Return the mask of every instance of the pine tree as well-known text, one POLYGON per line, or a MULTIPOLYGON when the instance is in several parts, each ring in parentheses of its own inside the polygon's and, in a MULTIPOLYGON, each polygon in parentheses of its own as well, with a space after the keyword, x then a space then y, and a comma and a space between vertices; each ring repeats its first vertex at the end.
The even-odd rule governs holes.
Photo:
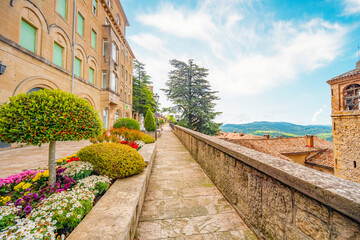
POLYGON ((134 64, 133 85, 133 112, 137 112, 143 114, 147 112, 148 108, 151 108, 153 112, 154 111, 156 106, 153 96, 152 92, 149 89, 147 85, 153 83, 150 81, 151 77, 146 73, 144 66, 145 68, 145 65, 137 60, 134 60, 134 64))
POLYGON ((147 131, 155 131, 156 127, 155 122, 155 118, 154 120, 153 114, 150 108, 149 108, 146 114, 146 116, 144 122, 144 126, 147 131))
POLYGON ((212 135, 216 134, 219 130, 220 124, 213 121, 216 116, 221 113, 214 110, 215 105, 214 101, 220 99, 215 95, 218 91, 212 91, 209 81, 205 78, 208 76, 208 69, 200 67, 194 63, 192 59, 188 60, 188 64, 182 61, 174 59, 175 60, 170 60, 170 64, 176 69, 169 71, 169 79, 166 83, 167 89, 163 89, 169 100, 171 100, 178 112, 182 113, 181 117, 180 124, 188 128, 190 128, 205 134, 212 135))

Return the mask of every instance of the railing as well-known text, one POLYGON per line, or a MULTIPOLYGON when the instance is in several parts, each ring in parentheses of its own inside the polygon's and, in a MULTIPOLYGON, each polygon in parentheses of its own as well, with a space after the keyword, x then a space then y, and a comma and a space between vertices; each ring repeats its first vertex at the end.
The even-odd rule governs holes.
POLYGON ((172 130, 174 131, 174 125, 175 124, 171 123, 169 124, 172 130))
POLYGON ((335 177, 335 176, 315 170, 250 149, 187 129, 176 125, 174 132, 210 178, 256 235, 261 239, 360 239, 360 184, 335 177))

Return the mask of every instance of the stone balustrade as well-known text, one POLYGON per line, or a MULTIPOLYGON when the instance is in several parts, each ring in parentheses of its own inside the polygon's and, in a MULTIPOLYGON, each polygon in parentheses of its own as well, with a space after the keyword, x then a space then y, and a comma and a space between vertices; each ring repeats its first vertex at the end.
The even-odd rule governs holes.
POLYGON ((317 239, 360 239, 360 184, 352 182, 290 162, 232 143, 199 133, 176 125, 174 131, 176 135, 214 183, 248 225, 260 239, 296 239, 300 240, 317 239))

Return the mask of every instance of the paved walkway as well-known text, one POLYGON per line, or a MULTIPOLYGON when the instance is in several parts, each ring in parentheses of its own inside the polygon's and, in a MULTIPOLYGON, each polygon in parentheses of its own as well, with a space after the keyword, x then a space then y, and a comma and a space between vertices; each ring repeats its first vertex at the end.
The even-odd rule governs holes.
POLYGON ((138 240, 153 239, 189 239, 193 240, 208 239, 222 239, 226 240, 235 239, 256 239, 255 235, 250 230, 205 174, 186 149, 171 131, 169 127, 166 126, 160 139, 159 138, 157 153, 155 160, 138 227, 136 235, 138 240))
MULTIPOLYGON (((16 174, 24 170, 31 169, 42 168, 47 167, 48 163, 48 154, 49 144, 45 144, 40 147, 34 146, 26 146, 26 147, 0 151, 0 178, 8 177, 9 175, 16 174)), ((56 160, 60 158, 68 156, 74 154, 78 151, 83 147, 92 144, 88 141, 81 141, 79 142, 57 142, 55 147, 56 151, 55 158, 56 160)))

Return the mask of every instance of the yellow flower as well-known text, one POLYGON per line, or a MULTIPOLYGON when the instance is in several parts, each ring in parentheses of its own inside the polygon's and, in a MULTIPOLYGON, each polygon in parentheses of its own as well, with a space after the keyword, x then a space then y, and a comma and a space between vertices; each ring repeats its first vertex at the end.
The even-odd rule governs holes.
POLYGON ((76 154, 73 154, 72 157, 76 157, 76 154))
POLYGON ((32 184, 31 183, 27 183, 23 185, 22 188, 24 190, 29 188, 29 186, 30 188, 32 184))
POLYGON ((40 173, 35 174, 37 175, 32 179, 32 182, 34 182, 38 180, 42 177, 42 173, 38 172, 40 173))
POLYGON ((47 170, 42 173, 42 177, 49 177, 49 170, 47 170))
POLYGON ((25 192, 24 196, 25 196, 31 192, 28 191, 26 192, 25 192))
POLYGON ((11 197, 9 196, 5 196, 7 197, 2 197, 0 198, 0 202, 1 204, 5 204, 11 200, 11 197))
POLYGON ((21 189, 25 183, 26 182, 21 182, 13 188, 15 189, 13 190, 17 191, 21 189))
POLYGON ((63 159, 58 159, 57 161, 58 163, 63 161, 63 159))

